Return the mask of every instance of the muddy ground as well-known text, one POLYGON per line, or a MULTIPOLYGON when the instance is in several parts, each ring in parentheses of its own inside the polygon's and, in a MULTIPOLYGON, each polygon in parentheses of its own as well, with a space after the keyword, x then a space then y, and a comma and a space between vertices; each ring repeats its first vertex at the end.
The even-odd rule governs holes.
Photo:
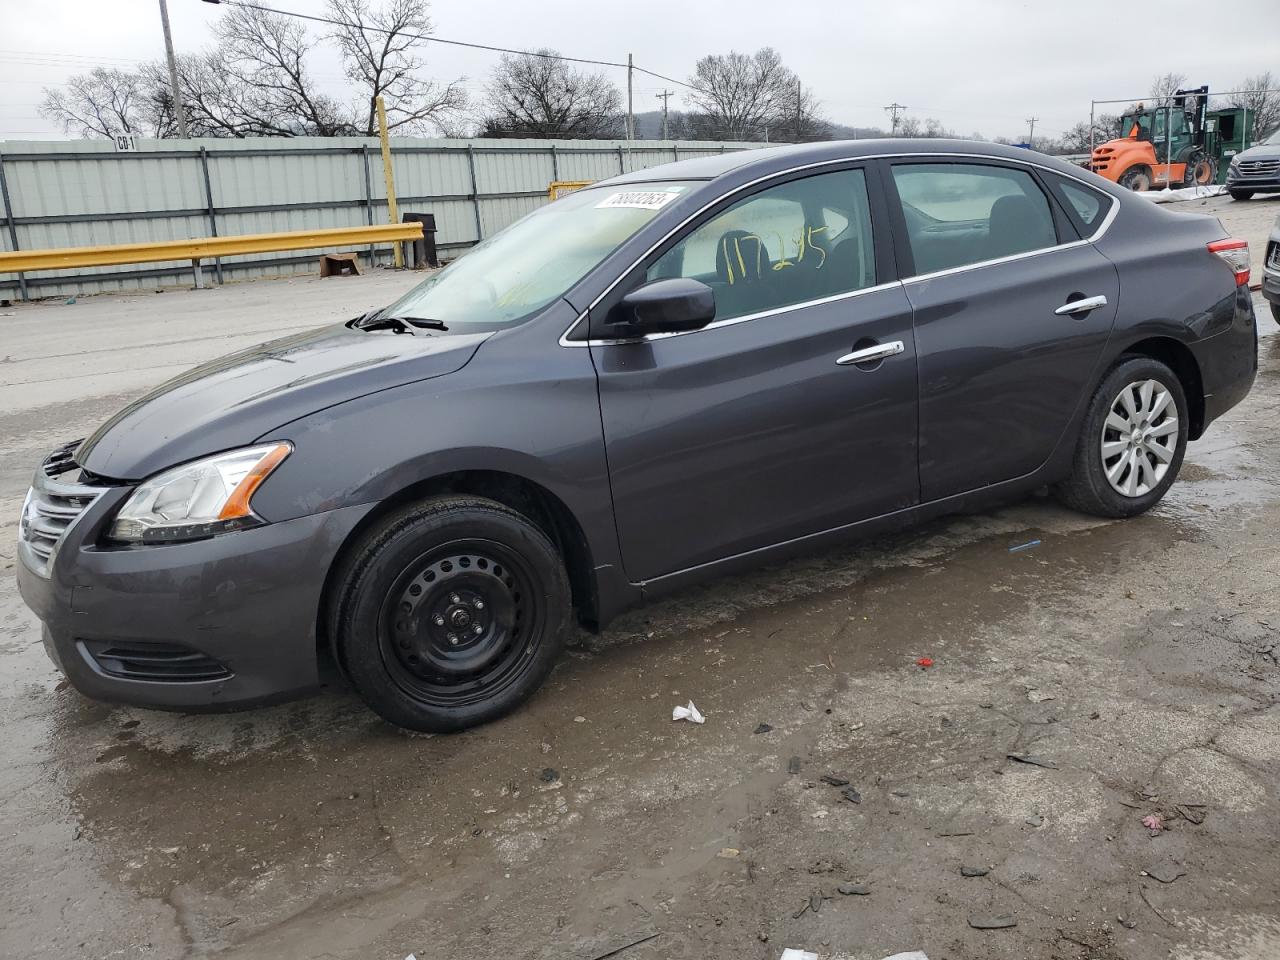
MULTIPOLYGON (((186 716, 98 705, 61 686, 12 583, 14 523, 31 468, 54 443, 81 435, 124 400, 196 361, 327 315, 347 316, 413 280, 383 274, 361 280, 266 282, 199 294, 101 298, 13 309, 4 326, 0 426, 0 957, 461 958, 775 960, 786 946, 861 960, 916 948, 940 958, 1262 959, 1280 955, 1280 448, 1280 332, 1259 298, 1261 371, 1253 394, 1190 449, 1180 482, 1152 514, 1126 522, 1097 522, 1037 498, 712 584, 626 616, 598 637, 582 635, 539 697, 510 718, 458 737, 406 736, 381 723, 335 680, 322 694, 280 707, 224 716, 186 716), (671 707, 693 699, 706 725, 671 722, 671 707), (1005 917, 1017 926, 977 931, 969 921, 1005 917), (860 803, 820 778, 847 779, 860 803), (1167 827, 1154 835, 1141 821, 1155 813, 1167 827)), ((1213 202, 1209 207, 1257 241, 1280 204, 1213 202)))

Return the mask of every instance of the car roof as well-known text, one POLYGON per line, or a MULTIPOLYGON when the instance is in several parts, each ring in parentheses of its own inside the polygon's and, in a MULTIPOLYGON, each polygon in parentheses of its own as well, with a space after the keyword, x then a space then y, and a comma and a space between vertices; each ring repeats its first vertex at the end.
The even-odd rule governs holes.
POLYGON ((982 141, 933 138, 883 138, 877 139, 832 141, 723 151, 719 154, 682 160, 637 170, 602 181, 597 185, 608 185, 675 180, 711 180, 733 172, 763 176, 812 163, 862 157, 936 154, 943 155, 969 155, 1035 163, 1067 172, 1079 177, 1084 171, 1061 160, 1026 149, 982 141))

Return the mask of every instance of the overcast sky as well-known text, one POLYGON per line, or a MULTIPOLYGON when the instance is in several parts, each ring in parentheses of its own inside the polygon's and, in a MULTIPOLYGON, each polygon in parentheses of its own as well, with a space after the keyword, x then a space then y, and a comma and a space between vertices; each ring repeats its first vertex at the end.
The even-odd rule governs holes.
MULTIPOLYGON (((1269 70, 1280 78, 1280 0, 1242 0, 1216 5, 1180 0, 1133 6, 1110 0, 897 0, 891 3, 868 0, 649 0, 632 4, 579 0, 434 0, 434 33, 446 38, 521 48, 550 46, 567 55, 624 61, 629 51, 639 65, 684 81, 700 55, 773 45, 822 102, 829 119, 855 125, 884 125, 884 105, 897 101, 921 118, 935 117, 960 134, 1023 136, 1027 117, 1038 116, 1037 131, 1053 135, 1087 116, 1091 99, 1144 96, 1154 75, 1174 70, 1215 91, 1231 89, 1246 76, 1269 70), (1139 22, 1142 9, 1160 12, 1148 25, 1139 22)), ((164 54, 157 0, 0 0, 0 139, 58 138, 59 130, 37 114, 42 88, 100 64, 125 67, 164 54)), ((210 43, 210 28, 222 11, 200 0, 168 0, 177 52, 197 51, 210 43)), ((497 54, 429 44, 426 72, 440 78, 467 77, 477 90, 494 65, 497 54)), ((313 73, 329 92, 343 93, 337 55, 319 50, 313 73)), ((662 82, 638 73, 635 88, 636 112, 655 108, 662 82)), ((320 13, 324 0, 260 0, 276 8, 320 13)), ((625 70, 609 70, 623 87, 625 70)))

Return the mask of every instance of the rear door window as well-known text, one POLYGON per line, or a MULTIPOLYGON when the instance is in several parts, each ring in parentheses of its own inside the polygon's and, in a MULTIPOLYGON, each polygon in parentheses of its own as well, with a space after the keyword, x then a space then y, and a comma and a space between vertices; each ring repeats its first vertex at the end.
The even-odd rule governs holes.
POLYGON ((807 177, 770 187, 733 204, 689 232, 648 267, 645 280, 684 276, 702 281, 716 292, 716 320, 731 319, 846 293, 876 284, 870 213, 864 170, 852 169, 807 177))
POLYGON ((1052 247, 1058 240, 1048 199, 1029 172, 1013 168, 964 162, 892 164, 892 169, 917 275, 1052 247))

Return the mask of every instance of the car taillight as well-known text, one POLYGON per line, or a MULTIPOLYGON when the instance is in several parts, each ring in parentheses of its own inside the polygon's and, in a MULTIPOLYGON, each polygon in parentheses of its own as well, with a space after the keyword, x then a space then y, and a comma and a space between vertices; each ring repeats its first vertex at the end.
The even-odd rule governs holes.
POLYGON ((1249 248, 1246 240, 1230 238, 1212 242, 1207 244, 1208 250, 1224 260, 1231 268, 1234 274, 1237 286, 1245 286, 1249 285, 1251 268, 1249 248))

